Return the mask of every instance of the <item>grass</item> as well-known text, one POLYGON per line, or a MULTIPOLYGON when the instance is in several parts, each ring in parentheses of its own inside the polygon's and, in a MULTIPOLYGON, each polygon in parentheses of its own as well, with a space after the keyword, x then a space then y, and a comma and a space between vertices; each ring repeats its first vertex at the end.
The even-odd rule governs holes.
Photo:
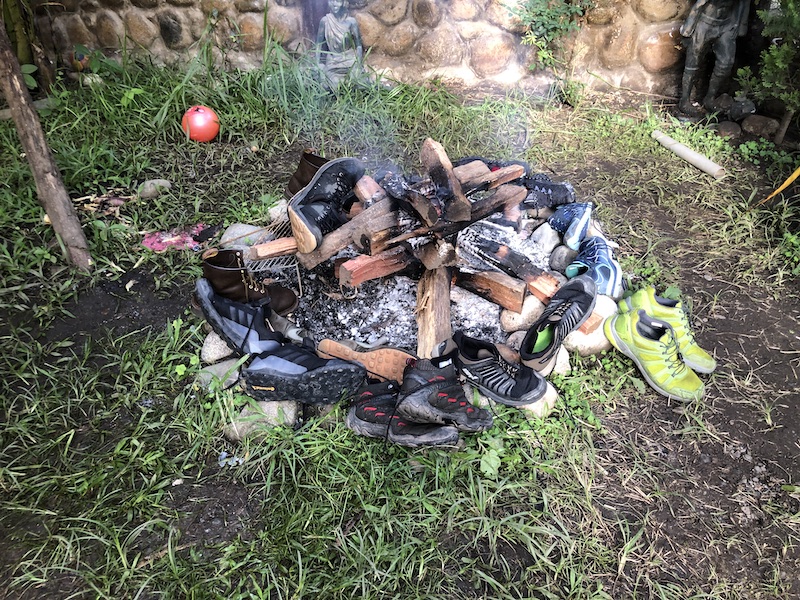
MULTIPOLYGON (((42 122, 72 198, 118 191, 131 196, 145 178, 169 178, 173 189, 153 201, 131 200, 117 219, 81 212, 97 269, 89 278, 65 268, 41 210, 12 125, 0 122, 0 160, 8 177, 0 185, 0 291, 4 427, 0 439, 0 520, 6 533, 1 576, 10 597, 253 598, 719 598, 791 597, 782 572, 796 560, 797 518, 780 502, 770 508, 786 547, 767 577, 738 577, 695 555, 709 529, 684 527, 683 496, 666 482, 681 475, 668 450, 676 446, 726 443, 708 404, 674 408, 672 421, 654 412, 652 398, 631 362, 615 353, 575 360, 573 375, 553 379, 561 394, 555 415, 542 423, 528 420, 515 410, 497 406, 497 426, 456 451, 413 451, 355 437, 341 423, 343 407, 294 431, 281 427, 234 447, 220 433, 242 399, 222 390, 203 391, 193 384, 204 331, 195 316, 178 315, 163 328, 49 342, 46 333, 80 293, 137 269, 152 276, 162 294, 179 293, 199 275, 198 259, 189 251, 155 254, 139 245, 142 233, 185 227, 197 223, 261 222, 279 197, 300 148, 310 145, 330 155, 362 155, 372 168, 390 160, 406 170, 416 170, 418 147, 427 136, 440 141, 452 156, 473 155, 525 159, 559 174, 596 199, 609 234, 624 243, 619 254, 635 285, 681 286, 681 266, 688 256, 705 256, 707 270, 736 268, 748 285, 790 281, 798 259, 785 234, 798 213, 789 200, 758 210, 753 190, 740 179, 710 182, 649 140, 656 126, 754 181, 757 172, 704 129, 681 126, 650 105, 620 115, 588 103, 574 111, 513 96, 466 104, 438 82, 417 86, 385 82, 328 96, 276 47, 267 47, 267 66, 254 72, 219 72, 198 61, 181 72, 127 61, 124 70, 97 58, 103 85, 60 89, 42 122), (206 145, 187 143, 178 125, 184 107, 198 103, 213 105, 223 120, 220 140, 206 145), (218 466, 222 451, 246 459, 239 466, 218 466), (683 228, 691 231, 692 242, 664 235, 683 228), (690 211, 702 209, 715 220, 692 220, 690 211), (677 535, 693 550, 683 557, 677 535)), ((753 399, 752 407, 766 427, 772 427, 773 402, 753 399)), ((734 532, 713 538, 722 547, 751 547, 734 532)), ((758 378, 719 382, 722 387, 762 390, 758 378)))

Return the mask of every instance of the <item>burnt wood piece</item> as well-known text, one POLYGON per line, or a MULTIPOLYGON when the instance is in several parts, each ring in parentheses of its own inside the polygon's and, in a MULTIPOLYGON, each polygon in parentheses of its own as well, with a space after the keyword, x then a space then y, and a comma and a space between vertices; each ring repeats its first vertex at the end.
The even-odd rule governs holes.
POLYGON ((457 272, 456 277, 456 284, 461 287, 509 310, 516 312, 521 312, 527 289, 525 282, 499 271, 483 271, 475 273, 457 272))
POLYGON ((420 154, 420 159, 434 184, 439 188, 447 191, 450 197, 445 202, 443 214, 448 221, 459 222, 470 220, 471 204, 464 193, 461 184, 453 171, 453 166, 442 145, 428 137, 423 143, 420 154))
POLYGON ((417 312, 418 338, 417 355, 422 358, 431 358, 433 352, 441 342, 452 337, 451 313, 450 308, 450 293, 451 279, 449 271, 445 266, 431 270, 426 270, 419 281, 417 289, 417 312))
POLYGON ((424 245, 413 251, 414 255, 423 265, 427 269, 433 269, 445 266, 455 266, 457 259, 456 251, 453 245, 443 240, 435 240, 424 245))
POLYGON ((365 281, 387 276, 401 271, 415 260, 412 254, 404 247, 396 247, 372 256, 361 255, 346 261, 339 266, 338 275, 341 286, 357 287, 365 281))
POLYGON ((294 237, 284 237, 260 244, 256 244, 248 249, 248 259, 253 261, 264 260, 294 254, 297 252, 297 244, 294 237))
POLYGON ((414 185, 408 188, 404 200, 400 202, 405 205, 418 215, 423 223, 428 226, 432 226, 439 220, 442 215, 442 207, 435 195, 435 191, 426 188, 433 186, 414 185))
POLYGON ((478 200, 472 204, 472 213, 468 221, 455 223, 440 221, 430 227, 421 227, 388 240, 385 245, 390 246, 424 235, 434 235, 441 238, 456 233, 469 225, 486 217, 508 205, 519 204, 527 194, 527 188, 506 184, 499 187, 491 196, 478 200))
POLYGON ((365 175, 357 182, 354 191, 357 198, 363 203, 365 208, 387 197, 387 193, 372 177, 365 175))
POLYGON ((317 249, 309 253, 297 253, 297 259, 306 269, 312 269, 354 242, 354 235, 363 236, 363 231, 376 232, 375 226, 380 226, 384 230, 390 228, 392 223, 396 224, 396 213, 393 212, 394 208, 393 201, 388 197, 374 204, 360 213, 351 220, 325 236, 317 249))
POLYGON ((525 173, 525 169, 523 166, 514 164, 499 169, 495 171, 490 171, 489 174, 479 176, 461 183, 463 191, 469 194, 480 191, 493 189, 503 184, 515 181, 523 177, 525 173))

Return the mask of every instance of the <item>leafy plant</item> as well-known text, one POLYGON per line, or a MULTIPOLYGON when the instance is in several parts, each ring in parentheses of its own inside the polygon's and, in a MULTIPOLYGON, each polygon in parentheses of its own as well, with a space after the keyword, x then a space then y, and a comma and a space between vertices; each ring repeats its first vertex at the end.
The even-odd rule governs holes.
POLYGON ((510 11, 521 21, 524 27, 523 44, 534 46, 537 50, 537 65, 552 67, 559 63, 557 56, 565 37, 579 29, 579 20, 595 3, 591 0, 525 0, 524 2, 509 7, 510 11))

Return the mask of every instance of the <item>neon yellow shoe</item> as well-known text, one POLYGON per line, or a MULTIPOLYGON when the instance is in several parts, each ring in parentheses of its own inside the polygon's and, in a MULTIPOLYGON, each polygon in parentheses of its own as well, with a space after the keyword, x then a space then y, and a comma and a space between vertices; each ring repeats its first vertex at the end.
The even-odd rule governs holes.
POLYGON ((653 287, 647 287, 639 290, 629 297, 622 300, 618 303, 620 312, 626 312, 642 308, 648 315, 660 320, 666 321, 674 331, 680 354, 685 364, 697 372, 706 374, 714 372, 717 363, 713 357, 696 343, 687 315, 682 306, 682 302, 657 296, 653 287))
POLYGON ((605 320, 604 329, 607 338, 615 348, 633 360, 649 385, 662 395, 684 401, 698 400, 704 395, 704 385, 697 375, 682 362, 679 356, 674 331, 668 323, 648 316, 643 309, 639 309, 614 316, 605 320))

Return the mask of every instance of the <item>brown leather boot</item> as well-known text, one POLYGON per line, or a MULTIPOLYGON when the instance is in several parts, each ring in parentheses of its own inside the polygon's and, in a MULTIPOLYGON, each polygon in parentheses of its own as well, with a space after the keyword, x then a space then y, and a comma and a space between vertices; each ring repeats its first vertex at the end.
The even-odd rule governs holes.
POLYGON ((270 308, 279 315, 286 315, 296 308, 298 301, 296 294, 291 290, 277 284, 264 285, 258 282, 250 271, 245 267, 243 254, 241 250, 212 248, 205 251, 202 256, 202 265, 203 275, 210 283, 215 293, 221 296, 237 302, 247 303, 270 298, 270 308))
POLYGON ((309 183, 318 170, 330 160, 314 154, 314 149, 305 149, 302 153, 297 169, 291 178, 284 193, 285 196, 288 200, 309 183))

